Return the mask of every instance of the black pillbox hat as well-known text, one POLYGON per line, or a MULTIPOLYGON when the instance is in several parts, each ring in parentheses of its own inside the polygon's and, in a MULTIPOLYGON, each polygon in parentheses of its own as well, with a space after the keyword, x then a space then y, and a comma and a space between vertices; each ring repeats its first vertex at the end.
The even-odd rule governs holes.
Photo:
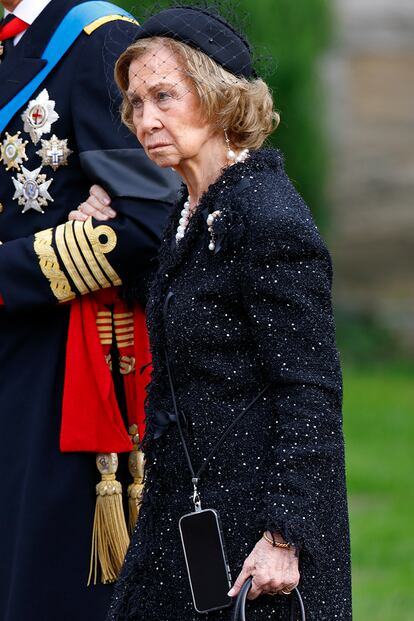
POLYGON ((256 77, 252 64, 251 52, 247 41, 235 31, 235 29, 222 18, 204 9, 183 6, 164 10, 146 20, 140 27, 135 40, 156 36, 171 38, 184 43, 204 53, 228 71, 237 76, 242 76, 246 78, 256 77))

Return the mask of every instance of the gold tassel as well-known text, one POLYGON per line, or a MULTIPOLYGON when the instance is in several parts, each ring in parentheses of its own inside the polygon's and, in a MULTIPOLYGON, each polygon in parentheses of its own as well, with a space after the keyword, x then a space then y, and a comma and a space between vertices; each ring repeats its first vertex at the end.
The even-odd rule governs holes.
POLYGON ((98 562, 101 570, 101 582, 105 584, 113 582, 117 579, 121 568, 130 542, 125 519, 122 500, 122 487, 120 482, 116 480, 116 473, 118 466, 118 457, 116 453, 98 454, 95 462, 103 480, 96 485, 96 492, 97 496, 92 539, 92 545, 88 586, 90 586, 93 574, 93 584, 97 584, 98 562))
POLYGON ((133 449, 129 455, 128 464, 130 473, 133 478, 133 483, 128 486, 128 495, 129 515, 128 528, 131 536, 137 521, 142 498, 144 483, 144 456, 142 451, 138 449, 139 443, 139 436, 137 433, 137 425, 132 425, 129 430, 133 444, 133 449))

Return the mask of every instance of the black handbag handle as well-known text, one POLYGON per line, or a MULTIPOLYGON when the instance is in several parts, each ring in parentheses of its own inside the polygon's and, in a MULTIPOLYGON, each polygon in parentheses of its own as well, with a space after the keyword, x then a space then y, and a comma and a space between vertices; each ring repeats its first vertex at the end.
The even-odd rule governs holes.
MULTIPOLYGON (((233 621, 246 621, 246 597, 252 585, 252 579, 250 576, 243 585, 239 593, 235 604, 233 621)), ((296 603, 298 604, 301 616, 301 621, 306 621, 305 609, 301 595, 298 589, 294 588, 291 595, 285 596, 290 598, 291 602, 290 607, 290 621, 295 621, 296 603)))

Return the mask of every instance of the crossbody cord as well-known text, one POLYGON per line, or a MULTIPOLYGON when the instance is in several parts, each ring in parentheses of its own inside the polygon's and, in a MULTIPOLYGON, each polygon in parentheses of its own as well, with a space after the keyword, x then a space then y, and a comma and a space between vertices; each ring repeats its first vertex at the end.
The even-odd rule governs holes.
POLYGON ((201 510, 201 503, 198 488, 198 484, 203 473, 225 440, 236 425, 255 404, 267 391, 273 383, 273 381, 269 382, 255 397, 239 414, 224 431, 196 473, 194 469, 181 423, 179 411, 178 410, 176 396, 170 362, 166 346, 164 351, 167 370, 173 405, 180 437, 184 450, 189 469, 191 474, 194 491, 193 496, 193 500, 196 511, 201 510))

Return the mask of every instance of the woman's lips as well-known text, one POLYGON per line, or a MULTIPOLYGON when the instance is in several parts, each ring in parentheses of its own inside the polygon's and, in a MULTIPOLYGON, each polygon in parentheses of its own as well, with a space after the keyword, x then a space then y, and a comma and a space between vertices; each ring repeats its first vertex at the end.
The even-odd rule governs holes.
POLYGON ((149 145, 147 147, 148 151, 159 149, 170 146, 169 144, 163 143, 155 143, 157 144, 149 145))

